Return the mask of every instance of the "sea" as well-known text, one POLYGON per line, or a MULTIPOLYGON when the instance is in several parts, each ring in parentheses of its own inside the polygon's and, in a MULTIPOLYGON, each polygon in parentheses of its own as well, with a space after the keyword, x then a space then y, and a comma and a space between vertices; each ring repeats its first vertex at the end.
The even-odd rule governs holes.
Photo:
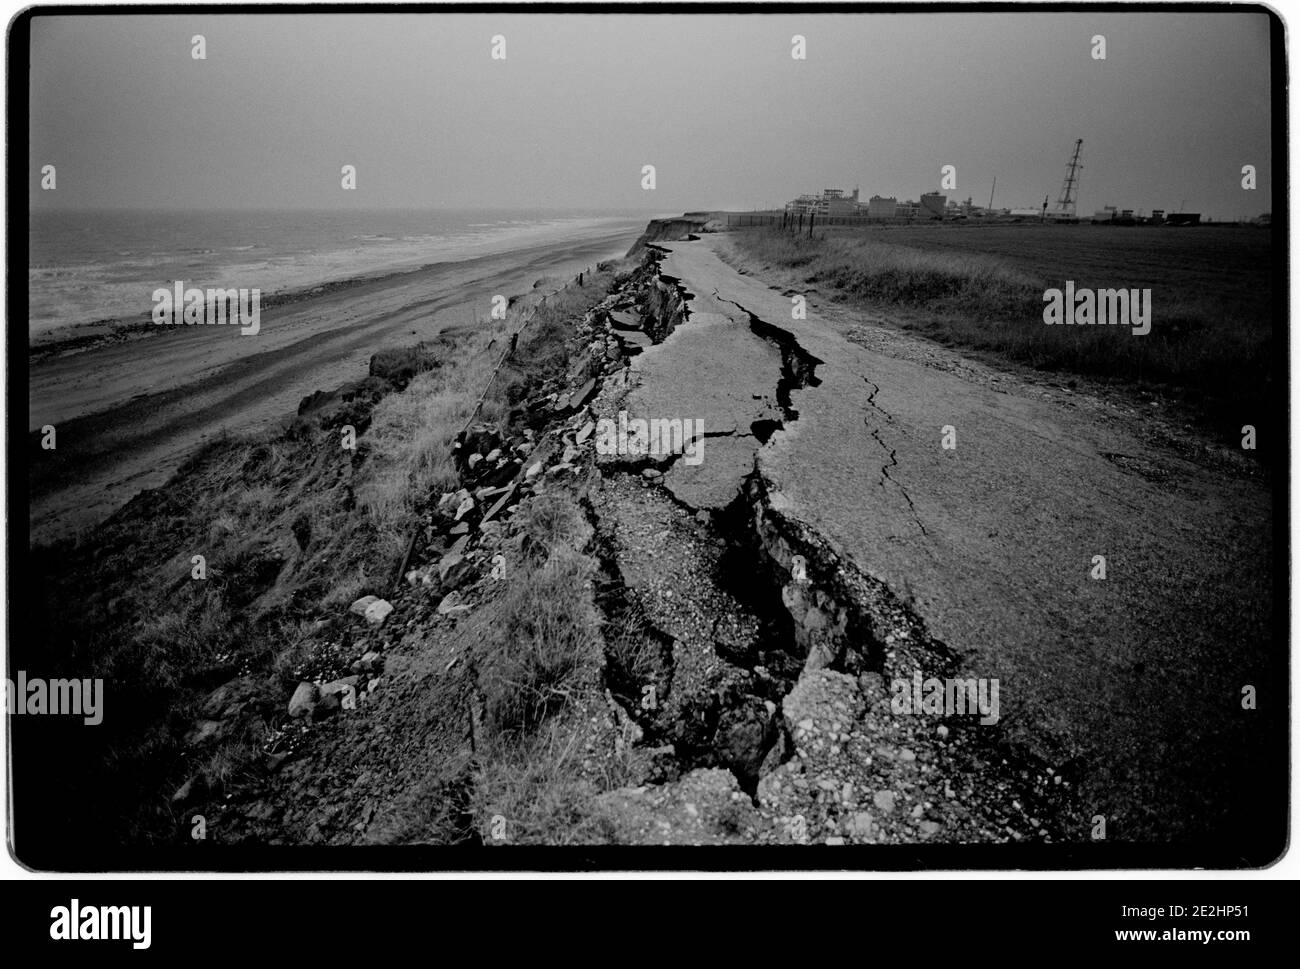
POLYGON ((148 318, 154 290, 182 281, 186 286, 259 288, 264 297, 346 279, 366 277, 616 231, 634 232, 646 223, 646 215, 580 211, 476 209, 388 210, 316 211, 50 211, 33 213, 29 228, 29 338, 33 345, 74 335, 77 326, 112 321, 139 322, 148 318))

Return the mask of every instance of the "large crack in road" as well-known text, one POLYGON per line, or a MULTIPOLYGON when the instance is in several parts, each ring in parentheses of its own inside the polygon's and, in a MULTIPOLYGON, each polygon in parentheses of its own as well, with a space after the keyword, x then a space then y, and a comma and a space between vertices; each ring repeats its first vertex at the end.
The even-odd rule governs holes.
MULTIPOLYGON (((796 336, 713 289, 712 298, 740 310, 748 331, 776 349, 781 359, 773 389, 781 414, 766 433, 718 432, 716 438, 751 438, 750 469, 725 507, 708 509, 694 506, 648 464, 606 463, 589 505, 611 591, 605 610, 617 627, 632 613, 645 628, 654 662, 635 669, 622 645, 609 655, 611 692, 645 732, 645 743, 672 754, 656 783, 667 792, 701 769, 722 767, 733 773, 765 824, 756 840, 787 840, 805 822, 860 842, 913 841, 935 836, 953 839, 1000 840, 1051 837, 1049 802, 1066 793, 1052 779, 956 721, 945 720, 938 730, 920 719, 901 720, 890 713, 887 677, 903 669, 941 675, 957 671, 957 659, 889 589, 840 555, 830 542, 787 514, 788 502, 762 472, 761 452, 781 444, 772 434, 801 419, 793 394, 819 385, 820 359, 801 346, 796 336), (912 805, 906 817, 891 817, 895 801, 912 805), (866 805, 846 791, 876 790, 866 805), (965 791, 978 803, 954 810, 965 791), (836 798, 824 796, 833 782, 836 798)), ((680 279, 662 273, 663 252, 655 251, 640 305, 648 311, 644 329, 659 334, 652 352, 669 361, 681 345, 663 341, 691 318, 694 297, 680 279)), ((881 481, 904 491, 889 475, 897 455, 872 433, 891 461, 881 469, 881 481)), ((904 490, 917 528, 926 532, 904 490)))

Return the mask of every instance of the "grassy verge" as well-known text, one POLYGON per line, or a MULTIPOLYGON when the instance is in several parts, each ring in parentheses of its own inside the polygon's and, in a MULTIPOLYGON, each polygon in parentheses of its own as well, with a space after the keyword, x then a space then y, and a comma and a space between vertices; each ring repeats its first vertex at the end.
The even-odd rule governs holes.
MULTIPOLYGON (((929 250, 841 231, 810 238, 774 229, 757 229, 735 234, 737 249, 748 262, 787 271, 845 302, 886 312, 890 320, 939 342, 1043 370, 1083 375, 1171 393, 1199 414, 1227 439, 1240 439, 1241 424, 1266 425, 1278 411, 1275 382, 1271 379, 1274 347, 1267 306, 1216 296, 1211 284, 1196 289, 1175 278, 1176 266, 1164 267, 1165 281, 1141 282, 1153 289, 1153 328, 1148 335, 1134 338, 1126 328, 1106 326, 1048 326, 1043 323, 1044 289, 1063 286, 1063 279, 1048 280, 1024 266, 1034 264, 1030 253, 1022 260, 945 249, 929 250)), ((1078 287, 1135 285, 1119 257, 1095 281, 1076 275, 1078 287)), ((950 230, 947 235, 974 249, 980 245, 980 230, 950 230)), ((1081 244, 1095 244, 1088 227, 1074 227, 1081 244)))
POLYGON ((505 819, 510 843, 589 844, 609 840, 605 825, 591 807, 597 794, 628 783, 632 771, 627 761, 587 747, 592 735, 586 711, 603 706, 603 632, 592 586, 598 563, 586 553, 593 532, 573 495, 554 493, 531 498, 523 517, 527 554, 524 574, 493 606, 492 632, 476 650, 477 679, 484 703, 485 747, 476 770, 472 810, 488 843, 493 841, 492 819, 505 819))

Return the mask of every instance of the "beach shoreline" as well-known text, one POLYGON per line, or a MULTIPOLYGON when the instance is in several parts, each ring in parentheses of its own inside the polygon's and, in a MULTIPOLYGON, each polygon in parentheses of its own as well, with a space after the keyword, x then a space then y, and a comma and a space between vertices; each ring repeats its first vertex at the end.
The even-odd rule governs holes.
POLYGON ((29 355, 29 434, 36 449, 41 428, 52 425, 57 429, 59 447, 34 464, 30 476, 30 542, 48 542, 96 524, 141 489, 161 486, 195 447, 219 434, 257 432, 293 415, 302 397, 364 376, 370 355, 385 347, 413 345, 451 327, 468 325, 492 312, 492 296, 514 297, 530 291, 540 278, 568 278, 598 262, 624 255, 640 230, 599 231, 579 239, 524 246, 498 253, 340 281, 277 295, 263 304, 261 333, 249 339, 232 327, 152 327, 148 338, 112 338, 51 353, 48 345, 29 355))
MULTIPOLYGON (((391 252, 382 262, 374 262, 376 254, 357 251, 362 261, 346 269, 320 267, 313 276, 307 268, 287 276, 274 272, 265 276, 254 267, 233 267, 216 263, 206 268, 155 265, 150 276, 158 275, 158 285, 167 285, 179 277, 184 284, 203 287, 221 279, 263 280, 258 286, 263 310, 371 282, 391 282, 406 275, 533 250, 580 243, 600 235, 620 236, 641 227, 641 220, 606 217, 596 224, 523 227, 508 237, 469 241, 459 246, 457 237, 431 238, 432 250, 417 257, 406 251, 391 252)), ((40 358, 91 349, 104 343, 150 337, 159 332, 153 322, 151 307, 124 314, 119 312, 53 324, 37 316, 34 298, 29 319, 29 358, 40 358)), ((140 293, 151 294, 154 284, 140 283, 140 293)), ((31 294, 35 297, 34 282, 28 281, 31 294)))

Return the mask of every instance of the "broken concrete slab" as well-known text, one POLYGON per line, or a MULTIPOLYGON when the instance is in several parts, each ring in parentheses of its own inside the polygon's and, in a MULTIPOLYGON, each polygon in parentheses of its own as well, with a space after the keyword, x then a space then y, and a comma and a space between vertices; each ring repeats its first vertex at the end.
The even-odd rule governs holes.
POLYGON ((710 415, 738 413, 714 387, 744 380, 750 368, 728 362, 729 351, 745 352, 746 341, 726 339, 712 314, 751 314, 817 359, 818 387, 785 378, 789 407, 799 414, 756 455, 777 525, 834 552, 908 606, 933 637, 961 655, 970 674, 1001 679, 1004 729, 1041 758, 1058 764, 1076 758, 1089 765, 1081 796, 1126 812, 1133 837, 1167 838, 1211 824, 1192 804, 1229 803, 1232 790, 1250 786, 1240 751, 1259 747, 1258 727, 1226 715, 1244 669, 1266 669, 1272 654, 1272 502, 1265 484, 1192 464, 1186 467, 1175 490, 1108 461, 1106 454, 1148 454, 1153 446, 1141 430, 1016 389, 1010 376, 995 387, 888 352, 888 339, 868 350, 815 312, 793 322, 788 297, 760 277, 740 274, 718 256, 731 244, 721 235, 664 244, 663 270, 691 294, 690 322, 632 364, 648 373, 630 399, 644 413, 682 400, 710 415), (712 366, 691 372, 691 355, 674 356, 669 374, 656 370, 668 349, 707 329, 717 335, 716 346, 695 345, 712 366), (1107 556, 1112 568, 1106 582, 1089 577, 1094 555, 1107 556), (957 431, 958 448, 942 447, 946 426, 957 431), (1162 670, 1157 683, 1143 671, 1162 670))

